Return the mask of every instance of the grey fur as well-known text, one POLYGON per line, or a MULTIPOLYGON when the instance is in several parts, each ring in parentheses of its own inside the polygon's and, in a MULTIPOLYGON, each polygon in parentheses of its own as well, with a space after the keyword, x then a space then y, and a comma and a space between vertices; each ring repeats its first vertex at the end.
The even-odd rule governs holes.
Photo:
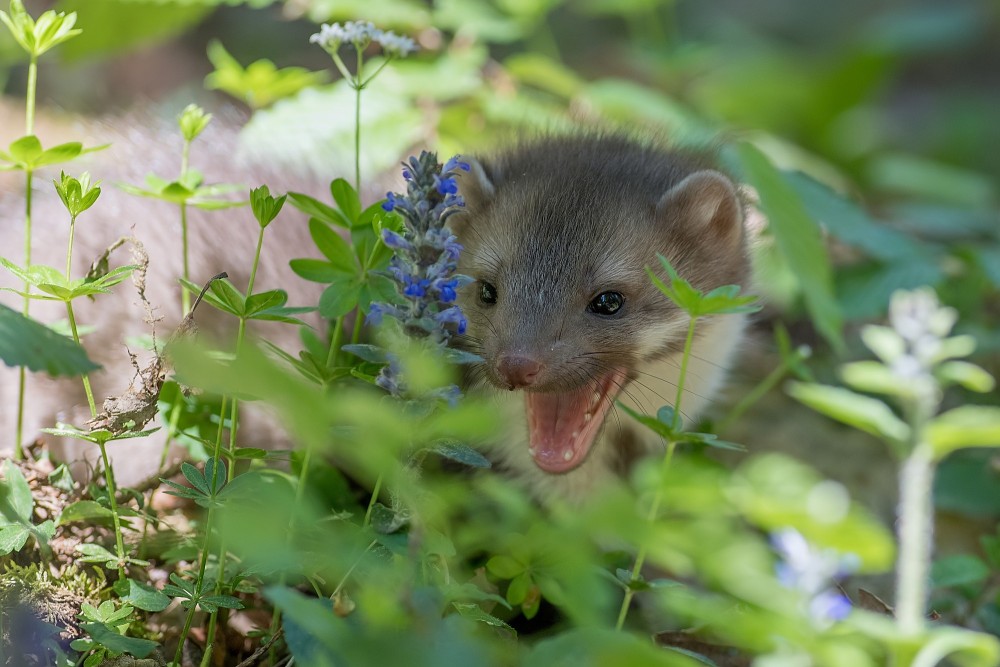
MULTIPOLYGON (((547 392, 573 390, 616 367, 628 368, 630 381, 621 398, 650 383, 643 373, 662 360, 675 364, 688 320, 653 286, 644 267, 660 268, 656 254, 661 254, 701 291, 727 284, 746 284, 750 271, 742 225, 743 207, 729 178, 712 169, 710 156, 684 153, 646 145, 618 136, 578 135, 544 138, 478 161, 470 172, 461 176, 460 189, 467 202, 466 212, 454 217, 456 233, 465 247, 460 271, 497 287, 497 304, 484 304, 478 297, 479 282, 467 287, 461 301, 471 325, 464 343, 486 360, 475 375, 502 390, 507 384, 497 371, 498 358, 512 354, 538 359, 544 366, 531 390, 547 392), (623 293, 626 305, 613 317, 600 316, 586 310, 591 299, 605 290, 623 293)), ((540 476, 525 463, 526 449, 523 419, 493 448, 496 455, 528 480, 537 496, 578 498, 592 490, 585 481, 554 478, 589 476, 575 470, 563 475, 540 476)), ((724 366, 738 342, 740 326, 731 326, 728 337, 711 336, 715 322, 705 321, 700 338, 715 342, 700 354, 724 366)), ((605 460, 604 468, 617 465, 618 444, 598 444, 589 458, 605 460)), ((674 400, 661 389, 637 407, 650 411, 674 400)), ((713 381, 704 383, 705 393, 717 390, 719 371, 708 371, 713 381)), ((617 434, 617 441, 635 441, 636 434, 627 426, 617 434)), ((501 401, 524 403, 519 392, 501 401)), ((694 397, 684 402, 696 409, 694 397)))

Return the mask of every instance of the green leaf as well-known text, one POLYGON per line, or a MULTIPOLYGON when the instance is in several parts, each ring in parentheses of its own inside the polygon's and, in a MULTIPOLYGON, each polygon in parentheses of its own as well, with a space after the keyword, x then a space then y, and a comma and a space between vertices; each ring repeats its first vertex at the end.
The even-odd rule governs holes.
POLYGON ((335 269, 349 275, 357 275, 360 270, 351 247, 348 242, 329 226, 313 218, 309 222, 310 234, 317 248, 330 262, 335 269))
POLYGON ((130 579, 119 579, 112 586, 123 602, 128 603, 134 607, 149 612, 160 612, 170 604, 170 598, 150 585, 130 579))
POLYGON ((641 414, 619 401, 616 401, 616 406, 641 424, 645 426, 661 437, 668 441, 672 441, 677 440, 677 434, 670 424, 665 423, 658 419, 641 414))
POLYGON ((76 550, 84 556, 78 560, 83 562, 104 564, 117 563, 118 557, 102 546, 94 543, 83 544, 77 545, 76 550))
POLYGON ((183 475, 193 487, 200 491, 206 496, 210 495, 211 490, 204 474, 188 462, 184 462, 181 466, 181 471, 183 475))
POLYGON ((487 469, 491 467, 490 461, 479 452, 464 444, 454 441, 443 441, 434 444, 427 450, 433 452, 443 457, 471 467, 487 469))
POLYGON ((83 145, 79 142, 70 142, 55 146, 42 152, 36 159, 32 167, 36 168, 71 161, 80 155, 83 151, 83 145))
POLYGON ((824 415, 858 429, 894 443, 904 442, 909 435, 909 427, 884 403, 877 399, 858 394, 846 389, 827 385, 792 382, 788 385, 788 392, 792 397, 824 415))
POLYGON ((109 650, 119 653, 127 653, 137 658, 144 658, 152 653, 160 644, 150 640, 126 637, 120 634, 115 630, 102 623, 84 623, 80 625, 95 641, 109 650))
POLYGON ((217 297, 221 305, 221 309, 238 317, 243 317, 245 314, 245 296, 227 279, 213 281, 209 291, 217 297))
POLYGON ((362 359, 371 363, 387 363, 389 359, 386 351, 382 348, 374 345, 366 344, 346 344, 341 349, 362 359))
POLYGON ((842 316, 833 292, 833 281, 830 263, 817 226, 808 213, 801 199, 783 176, 757 148, 744 142, 737 149, 746 179, 757 191, 761 208, 767 219, 779 250, 801 286, 807 307, 819 331, 839 353, 844 349, 842 333, 842 316))
POLYGON ((975 585, 985 580, 990 574, 990 567, 977 557, 969 554, 960 554, 940 559, 934 562, 931 568, 931 578, 933 587, 947 587, 969 585, 975 585))
POLYGON ((253 315, 265 310, 282 306, 287 302, 288 295, 284 290, 277 289, 250 295, 246 300, 246 308, 245 312, 247 317, 252 317, 253 315))
POLYGON ((16 162, 26 167, 30 167, 43 151, 42 144, 36 135, 26 135, 12 142, 9 147, 9 152, 16 162))
POLYGON ((32 371, 39 372, 43 371, 53 376, 75 376, 93 372, 101 367, 89 359, 84 348, 74 342, 12 309, 0 304, 0 359, 8 366, 23 366, 32 371))
POLYGON ((462 617, 491 626, 503 628, 511 632, 515 632, 513 628, 500 619, 482 610, 480 606, 474 603, 453 602, 452 605, 462 617))
POLYGON ((9 459, 4 462, 2 473, 4 478, 0 485, 0 526, 15 524, 31 525, 34 503, 30 489, 25 478, 20 469, 9 459))
POLYGON ((333 198, 340 210, 352 225, 358 222, 362 211, 359 195, 350 184, 343 178, 338 178, 331 182, 330 189, 333 198))
POLYGON ((205 87, 211 90, 221 90, 235 97, 255 109, 269 106, 278 100, 295 94, 304 88, 325 82, 329 76, 325 71, 311 72, 299 67, 291 67, 279 69, 269 60, 258 60, 243 68, 238 61, 230 55, 219 41, 211 40, 208 46, 208 58, 216 69, 205 78, 205 87))
POLYGON ((321 283, 331 283, 345 275, 343 271, 335 267, 329 262, 324 260, 307 258, 290 259, 289 265, 293 272, 300 277, 309 281, 321 283))
POLYGON ((934 418, 927 426, 927 438, 934 450, 936 457, 940 459, 957 449, 965 447, 1000 447, 1000 407, 992 406, 967 405, 953 409, 934 418))
POLYGON ((4 556, 13 552, 18 551, 23 548, 31 534, 31 529, 24 525, 18 524, 16 525, 8 525, 0 528, 0 556, 4 556))
POLYGON ((351 226, 349 221, 345 219, 344 215, 332 207, 306 194, 293 192, 289 192, 288 196, 294 206, 311 217, 331 225, 335 225, 347 229, 351 226))
POLYGON ((334 319, 344 315, 357 307, 360 295, 362 284, 356 277, 340 274, 321 295, 319 303, 319 311, 321 316, 327 319, 334 319))
POLYGON ((937 366, 934 372, 939 381, 945 385, 957 384, 968 390, 980 393, 986 393, 992 391, 995 387, 995 380, 988 372, 972 363, 961 361, 947 361, 937 366))
POLYGON ((61 526, 76 521, 90 521, 108 519, 113 517, 112 511, 94 500, 81 500, 73 503, 67 506, 62 512, 59 517, 57 525, 61 526))
MULTIPOLYGON (((489 572, 502 579, 512 579, 525 571, 526 566, 510 556, 502 555, 498 555, 489 559, 486 566, 489 572)), ((512 599, 511 604, 519 604, 519 601, 515 603, 512 599)))

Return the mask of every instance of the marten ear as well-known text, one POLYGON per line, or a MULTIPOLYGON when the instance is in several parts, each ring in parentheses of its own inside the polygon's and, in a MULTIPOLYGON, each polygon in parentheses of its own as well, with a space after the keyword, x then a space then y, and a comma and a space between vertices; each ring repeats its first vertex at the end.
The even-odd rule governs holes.
POLYGON ((469 172, 461 169, 454 175, 458 183, 459 192, 465 203, 465 207, 451 217, 448 224, 452 231, 461 238, 467 227, 477 211, 484 207, 495 195, 496 190, 493 180, 481 163, 473 158, 462 158, 470 166, 469 172))
POLYGON ((459 193, 463 198, 468 208, 473 209, 480 207, 490 200, 494 195, 496 190, 493 180, 483 165, 477 159, 469 158, 465 160, 469 165, 469 171, 459 170, 456 176, 458 183, 459 193))
POLYGON ((689 175, 663 195, 656 207, 656 218, 669 221, 671 225, 682 227, 683 232, 707 236, 731 247, 742 243, 743 212, 741 202, 731 181, 725 175, 713 170, 702 170, 689 175))

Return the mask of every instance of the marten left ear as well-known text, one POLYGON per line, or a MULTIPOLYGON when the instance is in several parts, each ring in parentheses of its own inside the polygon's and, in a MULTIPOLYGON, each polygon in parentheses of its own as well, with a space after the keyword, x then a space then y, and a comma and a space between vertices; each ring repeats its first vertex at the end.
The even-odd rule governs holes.
POLYGON ((466 205, 449 219, 449 226, 453 232, 461 238, 470 220, 494 197, 496 190, 493 180, 489 175, 486 168, 476 158, 462 158, 470 166, 468 171, 459 169, 455 175, 458 185, 459 192, 466 205))
POLYGON ((493 180, 487 172, 487 168, 475 158, 462 158, 469 166, 469 171, 458 170, 455 177, 458 182, 459 193, 463 198, 468 208, 478 208, 494 197, 496 189, 493 180))
POLYGON ((732 182, 721 173, 713 170, 702 170, 689 175, 662 196, 656 207, 656 214, 659 219, 670 221, 669 224, 681 227, 683 232, 699 235, 705 234, 727 245, 734 246, 743 242, 743 208, 732 182))

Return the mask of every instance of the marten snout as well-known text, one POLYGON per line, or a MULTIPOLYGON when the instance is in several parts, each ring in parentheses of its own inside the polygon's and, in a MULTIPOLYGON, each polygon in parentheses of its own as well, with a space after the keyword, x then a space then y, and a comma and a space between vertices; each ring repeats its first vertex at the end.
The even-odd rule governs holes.
POLYGON ((499 376, 506 384, 508 389, 512 391, 516 389, 523 388, 534 384, 543 367, 542 363, 531 357, 523 355, 514 354, 501 356, 496 365, 496 369, 499 376))

